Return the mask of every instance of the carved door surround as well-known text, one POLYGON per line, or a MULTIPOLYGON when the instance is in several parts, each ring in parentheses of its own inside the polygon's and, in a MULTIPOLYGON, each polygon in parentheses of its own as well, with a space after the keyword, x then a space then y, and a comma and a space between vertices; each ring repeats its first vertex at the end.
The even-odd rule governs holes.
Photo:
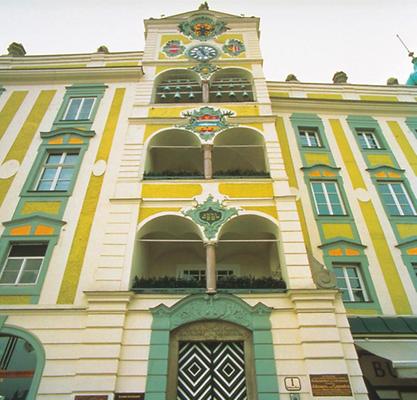
POLYGON ((232 323, 224 321, 201 321, 183 325, 172 331, 170 336, 169 355, 167 400, 175 400, 177 397, 178 371, 178 361, 180 342, 194 342, 198 343, 205 342, 243 342, 246 385, 247 395, 247 399, 257 399, 256 383, 254 369, 252 333, 248 329, 232 323))
POLYGON ((207 334, 209 338, 236 338, 248 344, 247 356, 252 357, 252 361, 248 360, 245 364, 251 366, 252 374, 254 383, 249 385, 251 391, 248 400, 254 400, 273 396, 274 400, 279 400, 279 393, 274 350, 272 339, 270 316, 272 309, 261 303, 252 306, 235 295, 223 293, 218 293, 213 295, 203 294, 193 294, 182 299, 170 307, 162 304, 150 310, 153 317, 146 387, 146 400, 176 399, 172 396, 169 388, 177 384, 171 384, 171 377, 172 373, 168 374, 169 362, 174 359, 170 354, 170 343, 171 337, 175 340, 176 335, 194 337, 201 337, 202 333, 201 326, 193 323, 212 323, 213 332, 207 334), (180 329, 184 326, 191 328, 190 333, 186 333, 188 328, 180 329))

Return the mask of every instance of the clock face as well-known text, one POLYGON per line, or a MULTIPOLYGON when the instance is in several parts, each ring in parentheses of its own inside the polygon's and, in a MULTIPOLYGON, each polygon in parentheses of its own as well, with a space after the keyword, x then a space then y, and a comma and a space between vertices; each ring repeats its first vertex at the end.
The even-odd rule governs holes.
POLYGON ((218 53, 217 49, 211 46, 207 45, 197 45, 199 46, 192 47, 188 52, 188 56, 196 60, 204 62, 207 61, 211 60, 217 57, 218 53))

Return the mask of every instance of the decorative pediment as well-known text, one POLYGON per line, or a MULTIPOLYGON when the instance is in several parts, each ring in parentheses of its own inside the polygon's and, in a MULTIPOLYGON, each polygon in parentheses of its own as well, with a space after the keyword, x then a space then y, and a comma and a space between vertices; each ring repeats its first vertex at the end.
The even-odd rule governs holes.
POLYGON ((238 216, 238 209, 231 207, 226 207, 220 200, 214 200, 213 196, 209 195, 203 203, 197 203, 195 207, 183 210, 182 212, 184 216, 188 217, 201 227, 205 236, 209 240, 214 239, 217 235, 222 225, 234 216, 238 216))
POLYGON ((411 239, 413 240, 408 240, 400 243, 396 245, 403 253, 409 256, 417 256, 417 239, 411 239))
POLYGON ((367 170, 371 175, 372 176, 378 179, 402 179, 405 171, 402 169, 397 168, 387 165, 383 165, 373 168, 368 168, 367 170))
POLYGON ((199 14, 179 24, 178 28, 182 34, 192 39, 204 41, 215 38, 227 30, 226 23, 210 15, 206 14, 199 14))
POLYGON ((5 222, 3 224, 6 228, 4 235, 13 237, 26 236, 53 236, 58 235, 60 229, 66 222, 58 219, 42 216, 29 216, 31 217, 20 218, 5 222))
POLYGON ((355 257, 363 255, 363 250, 367 247, 360 243, 352 241, 346 240, 337 240, 325 243, 317 247, 322 249, 325 255, 333 257, 355 257))
POLYGON ((58 128, 54 130, 40 133, 41 138, 45 140, 47 144, 52 145, 56 145, 69 144, 67 145, 83 144, 87 142, 91 138, 95 136, 95 131, 89 130, 85 130, 71 127, 69 128, 58 128))
POLYGON ((203 80, 209 80, 213 73, 221 69, 221 68, 216 65, 214 65, 210 63, 206 63, 202 62, 204 63, 199 63, 199 64, 190 68, 189 69, 199 74, 200 78, 203 80))
POLYGON ((315 164, 315 165, 307 167, 301 167, 301 170, 306 171, 306 172, 309 177, 316 178, 333 178, 338 176, 339 168, 324 164, 315 164))

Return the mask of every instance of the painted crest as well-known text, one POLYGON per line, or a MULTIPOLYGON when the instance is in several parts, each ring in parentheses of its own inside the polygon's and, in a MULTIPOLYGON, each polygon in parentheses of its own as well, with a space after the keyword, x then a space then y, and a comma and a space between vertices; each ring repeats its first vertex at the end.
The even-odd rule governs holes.
POLYGON ((232 207, 230 208, 224 206, 222 202, 218 200, 215 201, 212 195, 209 195, 203 203, 199 203, 194 207, 190 209, 182 211, 183 215, 189 217, 197 224, 202 227, 205 235, 208 240, 215 238, 222 225, 234 216, 238 216, 238 209, 232 207))
POLYGON ((226 24, 223 22, 206 15, 202 15, 183 22, 178 26, 181 33, 193 39, 204 41, 211 39, 221 34, 227 30, 226 24))
POLYGON ((223 51, 227 54, 231 56, 237 56, 242 53, 246 50, 245 46, 243 42, 237 39, 230 39, 225 42, 225 43, 223 47, 223 51))
POLYGON ((234 116, 234 111, 215 109, 211 107, 203 107, 199 109, 191 111, 183 112, 181 116, 190 118, 188 124, 184 125, 179 125, 178 127, 184 128, 198 134, 200 138, 206 141, 212 139, 216 133, 233 126, 227 122, 226 117, 234 116))
POLYGON ((217 66, 209 63, 201 63, 197 65, 190 68, 189 69, 199 74, 202 79, 204 80, 208 80, 214 72, 215 72, 221 69, 217 66))
POLYGON ((176 57, 184 53, 185 49, 185 46, 183 46, 182 42, 178 40, 170 40, 163 46, 162 51, 166 56, 171 57, 176 57))

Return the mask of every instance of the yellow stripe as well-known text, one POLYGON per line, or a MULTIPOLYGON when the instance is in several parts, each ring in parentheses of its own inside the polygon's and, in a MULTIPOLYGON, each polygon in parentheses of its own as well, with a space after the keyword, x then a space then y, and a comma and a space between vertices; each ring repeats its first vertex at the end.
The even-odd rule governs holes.
POLYGON ((406 137, 398 122, 394 121, 387 121, 388 125, 393 133, 406 158, 413 170, 415 175, 417 175, 417 156, 415 151, 406 137))
POLYGON ((314 99, 328 99, 339 100, 343 99, 343 96, 341 94, 323 93, 307 93, 307 98, 314 99))
POLYGON ((307 225, 303 208, 301 200, 297 200, 296 202, 297 210, 299 217, 303 235, 304 240, 306 247, 307 250, 311 252, 312 246, 311 248, 310 236, 308 232, 307 225))
POLYGON ((24 304, 31 304, 31 296, 20 296, 14 295, 6 296, 8 295, 3 295, 1 296, 0 297, 0 304, 5 305, 24 304))
POLYGON ((345 165, 351 180, 354 189, 361 188, 366 190, 366 186, 363 179, 353 154, 349 143, 347 139, 344 131, 339 120, 334 119, 330 119, 329 121, 333 131, 345 165))
MULTIPOLYGON (((39 95, 31 111, 26 119, 15 140, 6 157, 3 162, 14 159, 21 163, 46 112, 56 92, 55 90, 50 90, 48 91, 42 91, 39 95)), ((13 182, 14 176, 7 179, 0 180, 0 206, 3 202, 5 196, 13 182)))
POLYGON ((361 100, 366 101, 375 101, 394 102, 398 102, 398 98, 394 96, 381 96, 365 95, 361 95, 360 98, 361 100))
POLYGON ((276 127, 278 138, 280 144, 282 156, 284 160, 285 169, 286 169, 289 180, 290 187, 298 188, 295 172, 292 160, 288 141, 284 123, 283 118, 278 117, 276 123, 276 127))
POLYGON ((370 201, 365 202, 359 202, 363 216, 366 222, 369 233, 387 285, 395 310, 399 314, 411 314, 411 308, 405 291, 399 275, 389 247, 374 207, 370 201))
POLYGON ((10 96, 5 105, 0 113, 0 139, 1 139, 8 127, 24 100, 28 93, 28 91, 14 91, 10 96))
MULTIPOLYGON (((78 222, 66 267, 58 298, 57 304, 72 304, 75 298, 83 262, 98 201, 103 181, 103 176, 98 177, 91 175, 83 205, 78 222)), ((125 88, 120 88, 115 91, 114 96, 107 119, 96 160, 102 159, 107 160, 109 155, 123 100, 125 92, 125 88)))
POLYGON ((357 309, 349 308, 349 307, 345 305, 346 309, 348 315, 377 315, 381 313, 377 310, 373 309, 357 309))

